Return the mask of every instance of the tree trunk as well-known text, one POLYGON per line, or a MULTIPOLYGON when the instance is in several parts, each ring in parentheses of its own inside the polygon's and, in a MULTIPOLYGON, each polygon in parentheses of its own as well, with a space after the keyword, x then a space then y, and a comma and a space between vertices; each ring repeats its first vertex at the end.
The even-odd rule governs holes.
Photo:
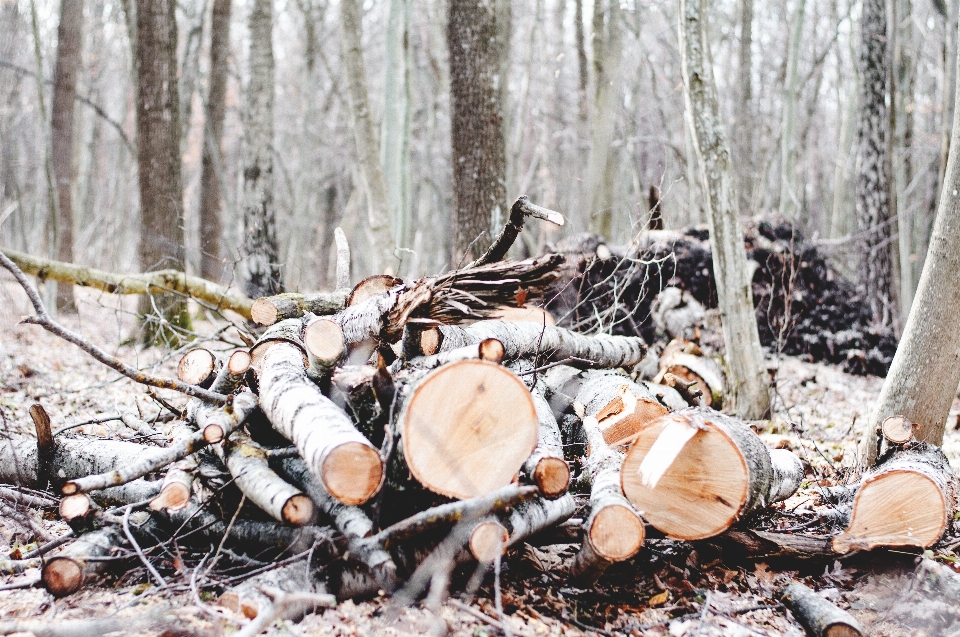
MULTIPOLYGON (((177 44, 177 29, 174 0, 136 0, 137 39, 136 54, 138 82, 137 119, 139 183, 141 215, 139 253, 142 272, 172 267, 183 272, 185 266, 183 196, 180 151, 179 99, 176 58, 177 44)), ((141 337, 143 342, 152 343, 161 339, 179 340, 175 328, 189 328, 190 322, 186 301, 180 296, 159 293, 141 298, 140 311, 145 316, 158 309, 166 322, 151 318, 145 321, 141 337)))
POLYGON ((956 109, 951 150, 936 219, 914 302, 904 328, 900 343, 861 443, 861 458, 866 466, 872 465, 876 457, 876 428, 887 416, 900 415, 919 425, 917 439, 937 445, 942 444, 946 421, 960 378, 960 314, 957 310, 957 300, 960 296, 960 198, 956 194, 960 189, 960 159, 955 151, 960 139, 960 121, 956 120, 960 109, 956 109))
POLYGON ((578 99, 579 113, 581 120, 585 121, 588 115, 587 104, 587 88, 589 76, 586 49, 583 10, 583 0, 574 0, 575 6, 574 14, 576 47, 577 48, 579 100, 578 99))
POLYGON ((721 120, 719 102, 706 37, 706 16, 702 14, 703 0, 682 0, 680 37, 687 118, 691 128, 702 180, 708 192, 706 199, 712 244, 712 253, 726 354, 733 394, 733 409, 741 416, 754 419, 763 417, 769 410, 769 385, 759 338, 742 230, 736 208, 736 196, 730 164, 730 154, 721 120))
POLYGON ((224 264, 221 260, 222 207, 224 184, 222 143, 226 101, 226 86, 230 38, 231 0, 214 0, 211 25, 210 62, 208 92, 205 106, 204 139, 202 156, 200 208, 200 277, 213 281, 220 281, 224 276, 224 264))
POLYGON ((504 214, 506 166, 501 83, 507 80, 501 76, 501 62, 504 54, 502 38, 498 37, 497 11, 494 2, 478 0, 451 0, 448 12, 447 39, 450 55, 451 135, 452 143, 454 211, 454 248, 452 264, 469 262, 478 257, 492 243, 492 231, 504 214))
POLYGON ((859 63, 861 76, 858 120, 857 229, 864 236, 860 244, 859 266, 860 288, 871 310, 873 322, 879 326, 888 326, 895 323, 899 308, 895 305, 896 294, 892 286, 891 270, 890 215, 887 139, 889 134, 889 123, 887 107, 887 33, 886 6, 884 0, 865 0, 861 13, 859 63))
POLYGON ((342 31, 343 62, 348 86, 350 113, 356 146, 357 160, 367 201, 368 221, 372 251, 371 257, 374 269, 378 274, 396 266, 393 233, 391 229, 391 212, 386 178, 380 160, 380 150, 370 107, 363 56, 361 14, 358 0, 341 0, 340 5, 340 19, 342 31))
MULTIPOLYGON (((409 30, 411 7, 411 0, 390 0, 387 32, 387 56, 384 68, 385 78, 381 158, 387 190, 387 195, 395 245, 399 248, 408 247, 410 227, 410 170, 409 166, 410 150, 410 76, 409 67, 410 57, 409 30)), ((407 254, 398 252, 401 265, 407 254)))
POLYGON ((243 191, 244 201, 243 280, 245 292, 252 298, 273 295, 283 291, 277 236, 273 168, 275 64, 272 41, 273 11, 272 0, 255 0, 249 18, 249 35, 250 39, 249 58, 250 77, 246 98, 246 138, 243 174, 243 191))
MULTIPOLYGON (((59 206, 59 239, 58 258, 62 261, 73 262, 73 235, 72 186, 74 178, 73 153, 74 109, 76 94, 77 76, 81 63, 83 12, 83 0, 61 0, 61 13, 58 31, 58 43, 51 116, 52 133, 51 140, 53 171, 55 176, 59 206)), ((57 311, 76 312, 72 286, 61 283, 57 285, 57 311)))
POLYGON ((752 86, 752 26, 754 18, 754 0, 740 0, 739 5, 738 79, 738 93, 737 97, 739 110, 737 120, 740 143, 739 153, 740 175, 739 189, 741 210, 750 211, 755 182, 754 171, 754 130, 752 86))
POLYGON ((779 213, 782 218, 795 221, 799 218, 801 195, 797 188, 796 169, 796 109, 798 97, 797 92, 797 72, 802 40, 806 0, 798 0, 794 13, 789 22, 791 26, 787 55, 787 73, 784 85, 784 91, 781 134, 781 168, 779 213))

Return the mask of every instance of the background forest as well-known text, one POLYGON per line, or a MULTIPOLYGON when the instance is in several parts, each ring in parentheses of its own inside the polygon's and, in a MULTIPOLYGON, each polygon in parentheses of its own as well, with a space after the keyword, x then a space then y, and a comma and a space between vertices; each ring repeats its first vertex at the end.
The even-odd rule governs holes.
MULTIPOLYGON (((351 81, 357 76, 344 57, 344 16, 339 3, 319 0, 244 1, 196 0, 176 4, 176 31, 155 50, 175 45, 182 161, 182 198, 173 202, 182 213, 186 270, 223 282, 235 281, 242 251, 244 209, 251 204, 246 172, 254 145, 268 147, 264 202, 276 219, 277 258, 287 290, 331 287, 333 228, 342 225, 354 249, 354 277, 383 269, 373 261, 361 159, 350 113, 351 81), (222 142, 220 135, 209 114, 222 103, 222 142)), ((668 230, 704 222, 702 187, 684 110, 676 4, 633 0, 496 0, 493 34, 501 46, 494 84, 500 94, 505 155, 503 211, 519 193, 567 216, 566 235, 591 229, 616 244, 625 244, 647 221, 651 185, 660 189, 664 222, 668 230)), ((138 236, 144 231, 137 177, 135 3, 129 0, 5 0, 0 6, 0 212, 4 246, 54 257, 72 228, 72 255, 60 248, 61 259, 110 270, 135 271, 161 265, 138 262, 138 236), (72 135, 65 147, 50 133, 66 106, 56 100, 58 43, 76 77, 72 135), (72 208, 72 221, 55 223, 56 209, 72 208)), ((741 0, 710 3, 708 25, 713 64, 744 217, 777 213, 834 256, 839 268, 852 276, 863 235, 855 219, 859 93, 864 66, 859 43, 862 3, 843 0, 798 0, 769 3, 741 0)), ((349 1, 359 5, 362 52, 374 148, 380 158, 398 251, 392 267, 399 276, 417 276, 455 266, 451 132, 451 61, 447 2, 436 0, 349 1)), ((881 242, 891 253, 904 311, 908 308, 924 258, 946 157, 954 95, 957 3, 894 0, 889 8, 884 66, 888 89, 889 221, 891 240, 881 242)), ((524 234, 525 252, 535 255, 560 238, 559 231, 539 226, 524 234)), ((502 225, 493 209, 491 226, 502 225)))

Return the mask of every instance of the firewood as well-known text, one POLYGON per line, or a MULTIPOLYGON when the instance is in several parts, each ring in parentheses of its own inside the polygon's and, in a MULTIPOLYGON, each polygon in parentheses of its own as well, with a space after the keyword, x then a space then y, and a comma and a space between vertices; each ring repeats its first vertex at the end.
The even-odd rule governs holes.
POLYGON ((588 583, 594 583, 611 564, 629 559, 639 551, 645 536, 643 521, 623 494, 620 485, 620 470, 623 459, 622 454, 610 448, 596 418, 588 415, 582 420, 588 443, 588 453, 586 468, 591 481, 590 504, 590 514, 584 524, 583 543, 570 568, 572 578, 588 583))
POLYGON ((63 485, 62 492, 66 495, 87 492, 127 483, 166 466, 199 450, 210 443, 205 437, 209 435, 208 428, 213 427, 220 431, 227 433, 237 428, 256 407, 256 400, 250 392, 244 392, 234 397, 231 405, 217 409, 212 409, 202 418, 198 417, 198 424, 207 423, 204 429, 187 438, 182 438, 169 447, 152 450, 148 453, 139 452, 142 446, 136 444, 121 461, 114 460, 106 472, 70 479, 63 485))
POLYGON ((799 582, 793 582, 779 591, 778 595, 784 604, 812 637, 859 637, 864 634, 862 626, 847 612, 841 609, 825 598, 799 582))
POLYGON ((408 361, 407 368, 425 369, 434 369, 444 365, 464 360, 482 360, 494 363, 501 363, 504 357, 504 346, 498 339, 485 339, 478 343, 467 345, 463 347, 429 355, 422 356, 408 361))
POLYGON ((51 498, 46 497, 37 493, 29 493, 22 489, 16 489, 0 486, 0 498, 14 504, 42 508, 53 507, 57 506, 57 502, 51 498))
POLYGON ((476 524, 471 532, 468 543, 468 548, 472 556, 479 562, 492 562, 505 551, 509 538, 509 530, 494 516, 489 516, 476 524))
POLYGON ((735 559, 740 558, 752 561, 761 559, 784 558, 794 560, 809 560, 832 561, 837 557, 831 543, 832 538, 828 536, 819 536, 790 533, 783 533, 733 528, 708 541, 723 548, 724 559, 735 559))
POLYGON ((881 430, 883 435, 890 443, 901 444, 908 442, 913 436, 917 425, 911 422, 902 416, 892 416, 885 419, 881 424, 881 430))
POLYGON ((594 416, 597 420, 605 442, 610 445, 621 444, 646 426, 650 422, 669 412, 644 385, 632 382, 627 375, 611 370, 589 370, 581 373, 580 378, 581 385, 576 395, 575 402, 583 405, 585 415, 594 416))
POLYGON ((570 469, 564 458, 562 438, 558 424, 548 403, 543 395, 543 388, 535 389, 531 392, 539 424, 537 445, 534 451, 524 463, 521 474, 527 481, 537 485, 544 497, 554 499, 561 497, 567 490, 570 480, 570 469))
POLYGON ((46 560, 41 571, 41 579, 46 589, 55 597, 61 597, 72 594, 81 588, 83 584, 105 570, 108 562, 95 559, 109 556, 115 552, 121 541, 121 534, 116 528, 109 526, 80 535, 60 553, 46 560))
POLYGON ((622 367, 631 367, 641 361, 646 348, 641 338, 603 335, 585 335, 555 326, 488 320, 478 322, 465 327, 444 325, 439 328, 441 339, 439 351, 446 351, 491 338, 499 340, 505 347, 505 359, 512 360, 524 357, 536 357, 539 362, 559 361, 573 359, 574 364, 609 368, 622 367))
POLYGON ((567 520, 572 516, 576 508, 573 496, 566 493, 562 498, 551 500, 539 497, 520 503, 507 512, 482 519, 471 533, 468 547, 472 556, 480 562, 489 562, 495 560, 497 548, 503 553, 509 548, 567 520))
POLYGON ((928 548, 938 541, 945 531, 957 506, 958 484, 946 458, 937 447, 924 442, 914 442, 905 447, 894 450, 880 461, 862 480, 853 501, 850 523, 845 530, 834 538, 833 547, 839 553, 871 549, 879 546, 928 548))
MULTIPOLYGON (((694 383, 702 396, 702 406, 718 409, 722 408, 724 392, 723 376, 716 362, 709 357, 687 353, 678 348, 667 347, 660 361, 660 370, 654 382, 659 383, 664 381, 668 374, 685 383, 681 385, 673 385, 682 394, 690 391, 688 383, 694 383)), ((667 382, 663 384, 672 384, 667 382)))
POLYGON ((226 364, 222 366, 211 386, 211 390, 227 395, 231 394, 237 391, 243 384, 244 377, 250 368, 251 362, 251 357, 248 351, 242 350, 235 350, 228 358, 226 364))
POLYGON ((164 477, 160 493, 150 501, 149 507, 154 510, 165 509, 169 511, 175 511, 187 506, 190 500, 197 463, 196 458, 187 458, 171 465, 164 477))
POLYGON ((252 302, 249 314, 249 318, 260 325, 269 326, 286 319, 302 317, 306 314, 325 315, 331 315, 343 309, 346 305, 347 292, 342 290, 331 292, 322 292, 309 294, 285 293, 269 297, 263 297, 252 302))
POLYGON ((295 526, 303 526, 311 522, 314 516, 314 507, 310 498, 281 478, 269 467, 265 451, 245 433, 236 431, 226 440, 218 452, 241 492, 251 501, 276 520, 295 526))
POLYGON ((196 348, 187 352, 181 359, 177 368, 177 378, 183 382, 207 388, 211 386, 222 365, 220 360, 210 351, 204 348, 196 348))
MULTIPOLYGON (((55 439, 54 453, 50 469, 54 475, 62 476, 67 480, 130 463, 145 453, 157 453, 158 449, 131 442, 108 440, 93 440, 86 438, 68 438, 61 436, 55 439)), ((34 488, 42 487, 38 480, 38 453, 36 440, 28 439, 19 440, 11 438, 0 441, 0 482, 34 488)))
POLYGON ((389 275, 375 275, 361 280, 352 290, 347 298, 346 307, 358 305, 395 287, 404 284, 402 280, 389 275))
POLYGON ((308 375, 315 381, 330 374, 341 360, 344 353, 344 342, 343 333, 339 325, 333 320, 318 318, 307 323, 304 329, 303 339, 309 362, 308 375))
POLYGON ((485 361, 463 360, 434 370, 414 384, 400 414, 398 427, 405 464, 419 483, 435 493, 454 498, 468 498, 488 493, 511 482, 536 446, 539 426, 532 398, 523 382, 505 368, 485 361))
POLYGON ((384 475, 383 464, 377 449, 355 428, 347 414, 322 393, 306 375, 303 346, 271 336, 269 341, 258 343, 253 355, 259 383, 261 408, 276 430, 296 445, 311 471, 322 482, 329 493, 345 504, 353 505, 365 503, 379 490, 384 475))
POLYGON ((751 513, 790 496, 797 490, 803 477, 802 465, 795 455, 785 450, 768 450, 756 433, 737 419, 703 408, 691 408, 660 417, 638 433, 624 460, 621 470, 621 479, 624 494, 648 522, 671 538, 688 540, 709 538, 722 532, 751 513))

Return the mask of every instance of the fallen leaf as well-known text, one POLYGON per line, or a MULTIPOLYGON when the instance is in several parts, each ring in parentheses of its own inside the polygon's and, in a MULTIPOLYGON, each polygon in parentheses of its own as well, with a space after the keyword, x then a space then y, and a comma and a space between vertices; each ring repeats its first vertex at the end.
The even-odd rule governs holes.
POLYGON ((663 591, 655 595, 650 598, 647 603, 649 607, 654 607, 659 606, 665 603, 669 598, 669 591, 663 591))

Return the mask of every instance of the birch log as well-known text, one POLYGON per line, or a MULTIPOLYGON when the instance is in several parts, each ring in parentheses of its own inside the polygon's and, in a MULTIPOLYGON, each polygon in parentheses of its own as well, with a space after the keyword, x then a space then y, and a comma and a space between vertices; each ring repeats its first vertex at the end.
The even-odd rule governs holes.
POLYGON ((57 598, 72 594, 81 588, 83 584, 105 570, 109 562, 95 559, 109 556, 115 551, 121 541, 120 531, 114 527, 106 527, 80 535, 60 553, 44 562, 41 572, 41 579, 46 589, 57 598))
POLYGON ((177 378, 183 382, 207 388, 211 386, 221 367, 221 361, 210 351, 204 348, 196 348, 187 352, 181 359, 177 368, 177 378))
POLYGON ((470 536, 468 548, 472 556, 480 562, 491 562, 496 558, 498 550, 501 554, 509 548, 547 529, 563 523, 573 515, 576 509, 576 504, 572 494, 566 494, 558 499, 550 500, 540 497, 519 503, 508 512, 488 517, 478 522, 470 536))
POLYGON ((252 302, 249 313, 252 320, 257 323, 264 326, 270 326, 282 320, 301 317, 307 314, 324 315, 332 315, 346 307, 347 292, 342 290, 331 292, 324 292, 307 294, 291 293, 285 293, 268 297, 263 297, 252 302))
POLYGON ((584 406, 584 415, 595 417, 606 444, 613 445, 622 444, 642 429, 650 422, 669 412, 645 386, 634 382, 625 374, 612 370, 590 370, 581 373, 581 384, 574 401, 584 406))
POLYGON ((535 390, 531 393, 539 424, 538 443, 532 455, 524 462, 522 473, 529 482, 537 485, 544 497, 555 500, 566 493, 570 479, 570 470, 564 458, 562 438, 558 424, 549 405, 543 395, 542 391, 535 390))
POLYGON ((787 498, 797 490, 803 477, 802 465, 795 455, 785 450, 768 450, 757 434, 739 420, 705 408, 691 408, 666 415, 651 423, 639 433, 626 455, 621 470, 621 481, 624 494, 649 523, 670 537, 685 540, 704 539, 717 535, 748 515, 773 503, 787 498))
POLYGON ((780 591, 778 595, 784 604, 807 631, 814 637, 859 637, 864 634, 863 628, 850 614, 799 582, 793 582, 780 591))

